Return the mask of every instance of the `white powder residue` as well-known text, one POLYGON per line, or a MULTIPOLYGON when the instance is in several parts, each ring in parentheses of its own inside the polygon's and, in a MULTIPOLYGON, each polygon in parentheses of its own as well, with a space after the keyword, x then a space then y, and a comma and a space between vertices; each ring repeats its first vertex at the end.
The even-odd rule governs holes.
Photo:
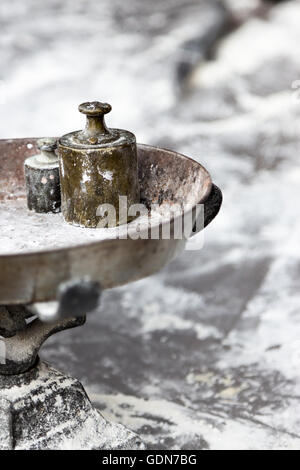
POLYGON ((129 224, 124 224, 119 227, 105 228, 84 228, 71 225, 65 222, 61 213, 55 214, 38 214, 27 209, 25 198, 17 200, 10 200, 0 203, 0 255, 11 254, 49 250, 86 244, 98 241, 120 238, 125 238, 128 230, 128 236, 136 236, 142 230, 150 226, 157 226, 161 220, 161 215, 153 210, 149 215, 138 217, 129 224))
POLYGON ((84 172, 82 178, 82 182, 83 184, 89 181, 90 181, 90 175, 87 174, 87 172, 84 172))
MULTIPOLYGON (((299 438, 290 436, 287 442, 287 436, 283 433, 277 432, 259 427, 250 421, 246 421, 242 425, 230 418, 224 419, 220 416, 213 416, 196 410, 189 406, 188 400, 183 406, 167 400, 157 398, 145 399, 119 393, 113 396, 99 394, 95 389, 88 394, 94 402, 107 405, 103 416, 113 420, 117 417, 118 421, 141 434, 141 430, 153 426, 152 415, 156 420, 160 419, 161 432, 174 439, 179 447, 185 436, 203 436, 210 444, 210 448, 216 450, 233 449, 245 449, 257 448, 257 439, 260 439, 262 449, 276 448, 280 449, 295 448, 299 447, 299 438)), ((148 441, 155 444, 158 436, 147 434, 148 441)))
POLYGON ((113 172, 111 171, 107 171, 109 170, 102 172, 101 174, 105 180, 112 181, 113 177, 113 172))

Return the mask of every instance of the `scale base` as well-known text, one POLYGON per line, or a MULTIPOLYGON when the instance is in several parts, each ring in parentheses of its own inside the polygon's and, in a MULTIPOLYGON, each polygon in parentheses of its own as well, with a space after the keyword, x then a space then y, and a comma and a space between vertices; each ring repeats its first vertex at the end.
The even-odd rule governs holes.
POLYGON ((107 421, 92 405, 81 383, 75 379, 66 376, 52 368, 46 362, 38 362, 37 366, 25 373, 20 375, 0 376, 0 450, 74 450, 142 450, 146 448, 144 444, 138 436, 121 425, 107 421))

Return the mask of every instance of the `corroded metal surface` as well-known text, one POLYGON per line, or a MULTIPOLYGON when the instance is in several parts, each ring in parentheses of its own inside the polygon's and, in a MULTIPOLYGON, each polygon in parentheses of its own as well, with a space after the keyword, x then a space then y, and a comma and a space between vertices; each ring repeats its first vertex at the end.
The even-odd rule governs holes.
POLYGON ((17 333, 25 329, 26 327, 26 319, 32 316, 29 312, 25 310, 23 306, 0 306, 0 336, 7 338, 13 337, 17 333))
POLYGON ((55 213, 59 212, 61 203, 60 198, 60 185, 59 170, 58 165, 56 168, 46 169, 35 168, 29 165, 25 165, 26 179, 28 190, 28 209, 40 213, 47 213, 51 212, 55 213))
POLYGON ((40 213, 56 213, 60 211, 61 203, 60 178, 58 158, 55 153, 56 147, 56 139, 43 138, 45 139, 39 139, 37 143, 40 153, 32 156, 25 160, 24 165, 26 183, 27 201, 28 209, 40 213))
POLYGON ((111 204, 116 210, 116 219, 109 224, 112 226, 127 223, 132 217, 122 217, 119 210, 119 196, 127 197, 126 208, 140 202, 140 192, 138 176, 138 168, 136 142, 135 136, 129 131, 108 128, 105 123, 104 116, 111 110, 111 106, 105 103, 97 102, 89 102, 79 105, 79 111, 86 115, 87 120, 85 129, 65 135, 58 140, 58 154, 60 158, 60 168, 62 203, 63 216, 68 223, 83 227, 97 228, 104 217, 96 210, 103 204, 111 204))
MULTIPOLYGON (((55 299, 58 286, 63 282, 88 275, 91 280, 100 282, 103 288, 109 288, 142 278, 156 272, 182 252, 185 246, 185 240, 175 239, 167 240, 141 239, 133 240, 129 238, 122 240, 114 239, 82 244, 78 246, 67 246, 63 249, 7 255, 0 255, 0 304, 30 303, 55 299)), ((139 145, 138 154, 140 171, 141 197, 146 204, 157 203, 161 206, 173 204, 182 204, 190 210, 198 203, 205 203, 208 207, 212 184, 209 174, 199 163, 177 153, 157 148, 139 145)), ((23 160, 36 152, 36 139, 18 139, 0 141, 0 172, 5 175, 5 180, 1 179, 0 188, 0 196, 3 203, 0 210, 6 211, 25 196, 23 160)))
MULTIPOLYGON (((83 325, 85 322, 85 316, 80 316, 82 317, 66 319, 47 324, 43 323, 38 319, 33 319, 28 325, 24 322, 21 328, 14 335, 1 340, 1 345, 5 352, 5 361, 1 361, 0 368, 0 375, 12 375, 21 374, 33 367, 37 359, 39 350, 44 342, 52 335, 61 331, 83 325)), ((23 318, 29 317, 28 312, 23 306, 23 318)), ((21 316, 21 311, 19 315, 21 316)))
POLYGON ((100 412, 93 408, 80 382, 64 375, 53 369, 47 363, 39 363, 37 367, 26 373, 18 376, 0 376, 0 450, 59 450, 82 449, 86 450, 115 449, 143 449, 144 445, 138 436, 121 425, 110 422, 103 417, 100 412))

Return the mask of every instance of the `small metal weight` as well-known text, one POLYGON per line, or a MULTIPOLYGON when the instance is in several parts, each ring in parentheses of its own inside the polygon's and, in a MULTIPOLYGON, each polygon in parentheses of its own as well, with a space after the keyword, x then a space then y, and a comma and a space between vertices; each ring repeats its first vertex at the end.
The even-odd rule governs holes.
POLYGON ((62 211, 64 219, 71 224, 84 227, 95 228, 103 225, 106 215, 101 209, 105 205, 109 204, 115 211, 114 223, 110 222, 110 226, 126 223, 133 217, 123 216, 123 211, 119 209, 119 196, 126 196, 126 211, 131 205, 140 203, 140 190, 139 185, 136 140, 134 134, 125 130, 107 128, 103 116, 112 110, 110 104, 97 102, 84 102, 79 107, 79 111, 87 116, 86 129, 68 134, 60 138, 58 142, 58 152, 60 163, 60 169, 62 200, 62 211))
POLYGON ((61 203, 60 186, 59 167, 58 158, 55 153, 56 145, 56 140, 50 138, 38 139, 37 145, 40 153, 26 159, 24 164, 27 195, 27 203, 29 210, 32 210, 38 213, 47 213, 51 212, 56 213, 60 211, 61 203))

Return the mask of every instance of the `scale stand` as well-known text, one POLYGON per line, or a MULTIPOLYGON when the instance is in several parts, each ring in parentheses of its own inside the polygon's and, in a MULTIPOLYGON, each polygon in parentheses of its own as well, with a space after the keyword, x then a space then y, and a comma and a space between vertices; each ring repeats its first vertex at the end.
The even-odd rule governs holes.
POLYGON ((161 234, 166 223, 170 225, 170 230, 174 233, 178 221, 187 230, 189 226, 192 231, 182 238, 170 237, 123 239, 113 236, 106 239, 82 240, 73 245, 68 238, 68 226, 61 217, 56 226, 38 221, 33 217, 25 218, 28 228, 40 248, 35 251, 28 248, 21 252, 15 246, 14 240, 23 240, 24 228, 20 221, 27 213, 24 164, 27 158, 36 154, 37 139, 0 139, 0 171, 6 176, 0 183, 0 203, 4 209, 0 213, 3 226, 8 223, 14 234, 0 234, 0 241, 11 242, 9 253, 0 254, 0 306, 0 349, 0 449, 144 449, 144 445, 139 437, 122 426, 107 421, 98 411, 94 410, 81 384, 77 381, 63 375, 38 359, 38 351, 45 340, 54 333, 84 324, 85 318, 81 315, 95 310, 100 296, 100 283, 103 290, 133 282, 156 273, 184 251, 188 238, 205 228, 218 215, 222 202, 222 193, 213 183, 207 170, 196 161, 172 151, 139 144, 137 148, 140 184, 143 204, 148 208, 159 203, 161 216, 153 225, 154 233, 161 234), (65 235, 62 247, 41 247, 40 243, 46 233, 56 239, 57 229, 65 235), (171 202, 183 210, 180 216, 168 217, 171 202), (193 226, 186 224, 186 214, 193 226))
POLYGON ((35 317, 32 321, 32 314, 24 307, 7 307, 0 307, 0 333, 2 337, 0 341, 0 450, 68 450, 72 449, 97 450, 140 450, 145 449, 145 445, 137 435, 121 425, 110 422, 104 418, 98 410, 94 409, 83 387, 80 382, 57 371, 46 363, 39 360, 38 353, 41 346, 48 337, 60 331, 83 325, 85 321, 85 316, 71 319, 60 320, 53 323, 44 323, 35 317))

